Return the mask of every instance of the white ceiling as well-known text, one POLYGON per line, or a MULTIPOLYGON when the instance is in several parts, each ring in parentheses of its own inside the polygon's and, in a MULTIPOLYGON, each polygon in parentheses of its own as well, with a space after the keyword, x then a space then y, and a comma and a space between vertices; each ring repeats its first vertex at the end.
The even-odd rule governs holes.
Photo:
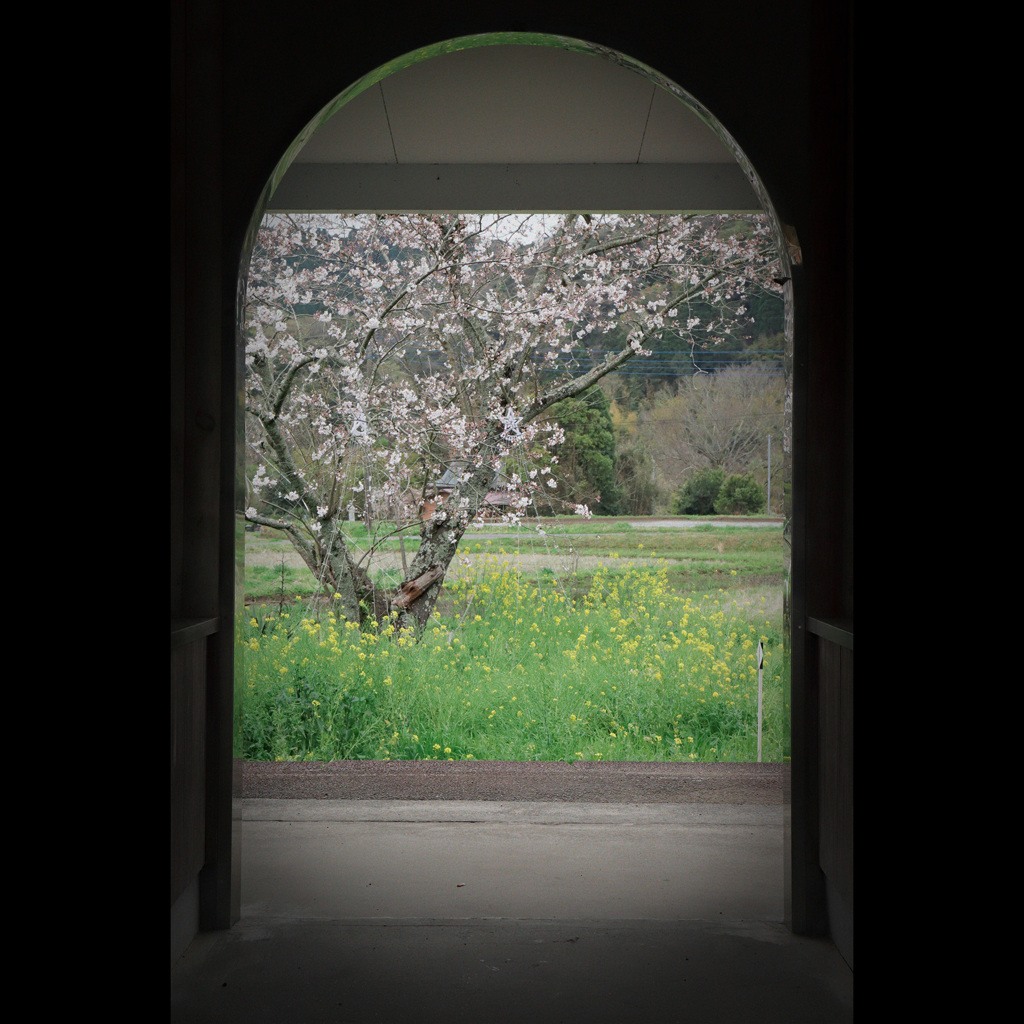
POLYGON ((273 195, 270 209, 424 209, 431 208, 550 209, 759 209, 759 205, 738 164, 717 136, 682 101, 638 73, 595 55, 552 47, 499 45, 462 49, 415 63, 365 90, 340 109, 301 149, 273 195))
POLYGON ((415 64, 367 90, 343 108, 310 141, 296 158, 301 163, 447 164, 456 153, 460 163, 489 164, 580 163, 732 163, 732 157, 719 140, 683 103, 637 74, 593 55, 540 46, 491 46, 457 51, 415 64))

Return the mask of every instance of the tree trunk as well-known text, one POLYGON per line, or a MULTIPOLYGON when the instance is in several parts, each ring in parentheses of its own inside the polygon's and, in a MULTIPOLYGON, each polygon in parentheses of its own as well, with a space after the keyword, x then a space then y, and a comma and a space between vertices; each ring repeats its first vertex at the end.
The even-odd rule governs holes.
POLYGON ((309 543, 292 532, 287 530, 289 538, 307 566, 322 586, 336 614, 350 621, 359 623, 372 614, 378 621, 388 616, 390 609, 390 595, 374 586, 366 570, 353 561, 340 528, 336 523, 330 521, 325 523, 316 545, 309 543))
POLYGON ((421 526, 419 550, 407 572, 401 588, 392 600, 391 607, 398 612, 398 624, 404 628, 412 627, 420 634, 430 617, 443 588, 444 579, 466 529, 484 504, 494 473, 490 465, 473 468, 471 477, 449 496, 421 526))

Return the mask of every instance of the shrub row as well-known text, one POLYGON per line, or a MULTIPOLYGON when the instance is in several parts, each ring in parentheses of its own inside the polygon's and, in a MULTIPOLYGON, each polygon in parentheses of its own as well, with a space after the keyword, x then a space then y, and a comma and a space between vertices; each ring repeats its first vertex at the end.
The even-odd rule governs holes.
POLYGON ((743 515, 764 511, 766 502, 765 491, 751 474, 732 474, 727 476, 721 468, 709 468, 695 471, 674 495, 673 510, 675 514, 686 515, 743 515))

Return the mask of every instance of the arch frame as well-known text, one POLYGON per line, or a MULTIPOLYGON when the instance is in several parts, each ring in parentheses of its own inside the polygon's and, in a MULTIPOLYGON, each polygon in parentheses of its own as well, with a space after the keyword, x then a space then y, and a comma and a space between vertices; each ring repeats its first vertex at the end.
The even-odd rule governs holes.
MULTIPOLYGON (((239 398, 233 387, 238 262, 246 227, 264 184, 301 123, 331 95, 339 60, 353 69, 353 77, 437 37, 460 38, 490 16, 452 6, 400 10, 385 34, 353 20, 349 8, 307 0, 289 6, 284 33, 279 9, 259 0, 185 0, 172 15, 171 171, 172 399, 170 574, 172 623, 198 618, 212 630, 206 677, 207 757, 199 769, 207 783, 206 860, 202 873, 203 928, 229 928, 233 909, 228 898, 224 860, 230 856, 231 767, 230 748, 231 630, 236 447, 229 429, 239 398)), ((793 931, 811 935, 820 907, 817 806, 813 774, 819 738, 818 689, 810 622, 843 621, 852 653, 853 581, 853 484, 854 144, 855 34, 852 2, 820 6, 804 0, 779 9, 733 0, 714 8, 662 7, 626 20, 610 7, 564 15, 547 6, 519 5, 505 20, 609 41, 661 68, 685 70, 684 78, 738 132, 788 222, 800 225, 806 263, 794 266, 796 339, 794 421, 794 678, 793 709, 806 733, 808 783, 800 797, 807 824, 798 828, 794 772, 794 839, 800 838, 804 878, 793 882, 804 909, 794 913, 793 931)), ((172 666, 172 707, 177 683, 172 666)))
MULTIPOLYGON (((449 38, 405 53, 374 68, 345 87, 308 121, 283 153, 263 187, 251 217, 243 243, 236 290, 237 365, 241 365, 244 344, 241 333, 249 259, 260 223, 283 179, 306 143, 350 102, 375 85, 412 66, 462 50, 494 46, 543 46, 602 59, 641 77, 687 107, 716 136, 737 163, 767 218, 781 267, 779 282, 783 287, 786 315, 786 411, 783 450, 788 462, 792 456, 792 391, 794 324, 793 270, 803 261, 795 230, 781 220, 764 182, 736 139, 710 110, 684 88, 654 68, 615 49, 569 36, 530 32, 495 32, 449 38)), ((793 864, 784 865, 787 917, 792 927, 793 864)), ((785 856, 789 862, 793 846, 791 836, 792 818, 785 814, 785 856)), ((792 530, 792 508, 787 500, 785 529, 788 541, 792 530)), ((800 866, 796 866, 796 889, 803 888, 800 866)), ((785 629, 788 640, 790 609, 787 599, 785 629)), ((822 930, 818 925, 800 929, 812 933, 822 930)), ((791 568, 787 564, 787 595, 791 568)))

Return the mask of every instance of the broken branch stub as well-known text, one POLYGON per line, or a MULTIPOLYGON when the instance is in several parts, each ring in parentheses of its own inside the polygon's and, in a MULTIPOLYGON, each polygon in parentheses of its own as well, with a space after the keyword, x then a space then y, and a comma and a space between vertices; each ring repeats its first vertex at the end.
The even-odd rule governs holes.
POLYGON ((433 565, 425 572, 413 580, 403 583, 398 592, 391 602, 393 608, 403 610, 408 608, 433 584, 444 575, 444 568, 439 565, 433 565))

